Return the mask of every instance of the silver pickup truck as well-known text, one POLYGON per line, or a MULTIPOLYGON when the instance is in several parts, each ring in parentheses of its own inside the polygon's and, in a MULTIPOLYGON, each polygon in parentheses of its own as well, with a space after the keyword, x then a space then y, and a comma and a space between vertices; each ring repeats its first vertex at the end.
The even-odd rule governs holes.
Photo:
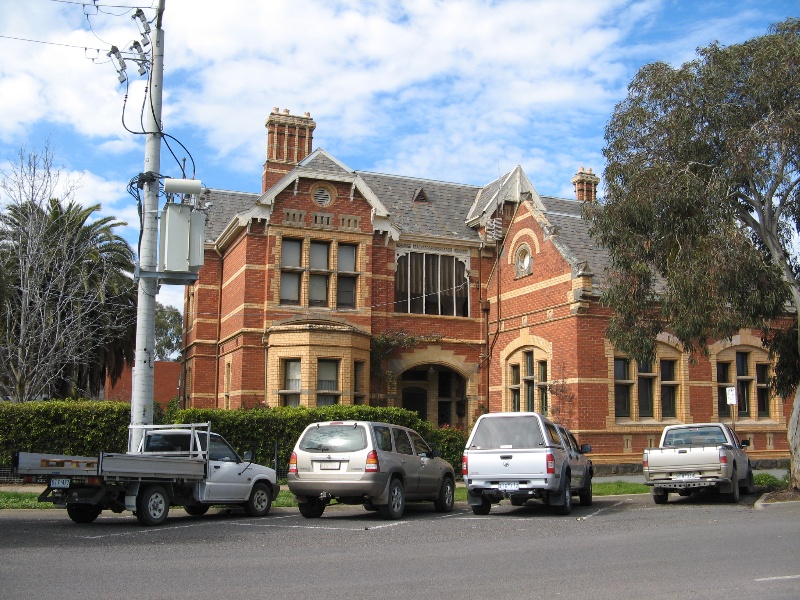
POLYGON ((668 425, 663 431, 659 447, 645 449, 643 456, 643 471, 646 484, 652 487, 652 495, 656 504, 666 504, 670 492, 676 492, 683 496, 687 496, 696 491, 713 489, 725 495, 732 502, 738 502, 741 490, 752 494, 754 490, 752 467, 745 449, 749 444, 748 440, 740 441, 734 430, 722 423, 668 425))
POLYGON ((521 506, 531 499, 538 499, 555 508, 557 513, 565 515, 571 512, 573 495, 579 495, 581 505, 591 505, 593 466, 585 455, 592 450, 589 444, 579 446, 574 436, 562 425, 555 424, 538 413, 528 412, 486 413, 478 418, 467 442, 462 461, 462 471, 468 492, 468 501, 474 514, 487 515, 493 505, 508 497, 512 505, 521 506))
POLYGON ((272 500, 279 492, 275 470, 253 463, 249 452, 242 459, 220 435, 211 432, 209 423, 161 426, 156 425, 136 426, 141 432, 141 442, 136 451, 125 453, 100 453, 99 457, 76 456, 19 452, 14 456, 13 471, 27 482, 40 482, 48 485, 37 500, 66 509, 69 517, 77 523, 92 523, 104 509, 117 513, 130 509, 143 525, 159 525, 166 519, 171 505, 183 506, 186 512, 195 516, 203 515, 213 504, 241 505, 249 516, 264 516, 270 511, 272 500))

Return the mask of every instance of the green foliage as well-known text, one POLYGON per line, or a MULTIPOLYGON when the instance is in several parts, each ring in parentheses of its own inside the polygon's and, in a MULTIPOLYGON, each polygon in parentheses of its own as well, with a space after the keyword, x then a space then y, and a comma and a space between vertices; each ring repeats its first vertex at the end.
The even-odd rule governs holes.
POLYGON ((600 482, 596 479, 593 479, 592 490, 593 495, 600 496, 638 494, 650 493, 650 487, 642 483, 636 483, 617 480, 618 481, 600 482))
POLYGON ((0 509, 52 509, 56 506, 50 502, 37 502, 38 494, 27 492, 0 492, 0 509))
POLYGON ((182 348, 182 329, 183 321, 181 313, 177 308, 156 302, 155 319, 155 350, 154 359, 160 361, 172 361, 177 360, 182 348))
POLYGON ((102 451, 124 452, 127 448, 127 428, 130 421, 130 405, 125 403, 76 400, 61 401, 44 401, 19 404, 0 402, 0 463, 10 463, 13 452, 24 451, 91 456, 97 456, 102 451))
POLYGON ((655 336, 664 329, 674 334, 688 352, 705 351, 708 340, 726 338, 745 326, 766 328, 770 319, 783 314, 786 301, 800 298, 800 281, 791 233, 799 231, 800 165, 800 20, 790 19, 772 28, 769 34, 728 48, 714 44, 698 50, 698 58, 676 69, 662 62, 644 66, 630 84, 627 98, 617 106, 606 130, 605 204, 586 204, 584 215, 592 221, 591 235, 609 251, 613 267, 604 301, 616 310, 607 335, 618 348, 643 361, 652 358, 655 336))
POLYGON ((278 460, 278 470, 285 470, 292 450, 304 427, 314 422, 335 420, 379 421, 406 426, 417 430, 431 446, 440 449, 443 458, 452 464, 456 472, 460 472, 460 463, 467 436, 461 430, 446 428, 437 430, 429 423, 420 419, 417 413, 399 408, 385 407, 334 405, 314 408, 279 407, 268 409, 259 408, 246 410, 202 409, 185 409, 177 413, 175 422, 186 423, 196 423, 211 422, 213 431, 220 434, 234 446, 240 453, 249 450, 255 451, 258 460, 264 464, 272 464, 277 442, 278 460))
POLYGON ((399 350, 413 349, 423 343, 439 341, 442 337, 438 335, 414 335, 401 331, 385 331, 372 336, 370 342, 370 370, 371 378, 378 389, 384 385, 387 379, 387 361, 392 354, 399 350))
POLYGON ((765 491, 778 491, 788 489, 788 478, 786 477, 780 479, 768 473, 759 473, 754 475, 754 482, 757 487, 761 488, 765 488, 765 491))
MULTIPOLYGON (((241 453, 250 450, 255 451, 259 463, 271 465, 274 459, 277 445, 279 471, 285 470, 293 447, 306 426, 317 421, 343 420, 378 421, 406 426, 417 430, 431 446, 440 450, 444 459, 451 463, 458 474, 467 435, 462 430, 448 428, 436 429, 429 423, 420 419, 417 413, 400 408, 338 405, 313 408, 280 407, 269 409, 259 408, 246 410, 202 409, 177 410, 177 399, 167 407, 162 423, 211 423, 212 431, 220 434, 241 453)), ((127 448, 130 405, 126 403, 76 400, 17 403, 0 402, 0 463, 10 463, 13 452, 22 451, 95 456, 102 452, 124 452, 127 448)))

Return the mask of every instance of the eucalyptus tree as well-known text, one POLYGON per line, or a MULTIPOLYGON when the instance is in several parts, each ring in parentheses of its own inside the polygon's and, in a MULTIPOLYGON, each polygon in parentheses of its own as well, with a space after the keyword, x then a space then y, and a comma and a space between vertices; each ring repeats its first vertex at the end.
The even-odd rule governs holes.
POLYGON ((774 382, 779 394, 796 393, 788 430, 794 487, 800 483, 800 409, 797 323, 800 306, 800 272, 797 241, 800 230, 800 21, 793 18, 772 26, 766 35, 726 47, 715 43, 697 50, 697 58, 677 68, 659 62, 642 67, 629 85, 627 96, 616 108, 605 130, 605 198, 601 204, 585 205, 585 215, 592 220, 592 235, 609 251, 613 267, 604 300, 616 310, 607 334, 616 346, 643 360, 653 357, 656 334, 667 329, 676 336, 688 352, 705 351, 710 340, 730 337, 742 326, 760 327, 773 354, 780 349, 774 382), (772 324, 790 314, 795 326, 776 336, 772 324))
POLYGON ((18 402, 77 394, 96 394, 106 374, 117 377, 133 354, 136 294, 132 278, 133 254, 127 243, 114 231, 122 224, 111 217, 98 218, 99 205, 84 207, 74 201, 75 182, 67 179, 62 171, 53 167, 52 155, 47 148, 42 154, 19 152, 19 159, 0 179, 0 266, 3 286, 0 301, 0 396, 18 402))

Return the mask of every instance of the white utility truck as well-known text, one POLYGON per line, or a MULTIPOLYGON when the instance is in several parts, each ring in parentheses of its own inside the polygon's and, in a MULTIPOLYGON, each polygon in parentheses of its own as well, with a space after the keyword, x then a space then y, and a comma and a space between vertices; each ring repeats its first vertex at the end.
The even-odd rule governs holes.
POLYGON ((21 452, 15 453, 12 470, 28 483, 39 482, 48 485, 38 499, 66 509, 70 518, 77 523, 92 523, 104 509, 119 513, 132 510, 141 524, 160 525, 166 520, 170 505, 181 506, 191 515, 201 516, 213 505, 239 505, 251 516, 266 516, 279 490, 275 470, 252 462, 252 453, 246 452, 243 459, 221 436, 210 431, 210 423, 203 424, 130 426, 129 434, 139 429, 141 440, 137 449, 126 453, 100 453, 99 457, 74 456, 21 452))
POLYGON ((474 514, 487 515, 493 505, 508 497, 512 505, 521 506, 531 499, 538 499, 555 508, 557 513, 566 515, 572 511, 572 495, 578 495, 582 506, 592 505, 592 462, 585 455, 592 451, 589 444, 579 445, 574 436, 563 425, 556 424, 535 412, 486 413, 478 418, 469 437, 462 459, 462 472, 468 495, 468 502, 474 514))
POLYGON ((656 504, 666 504, 670 492, 676 492, 682 496, 687 496, 696 491, 712 489, 725 495, 732 502, 738 502, 741 489, 753 494, 754 488, 752 467, 745 449, 749 444, 749 440, 740 441, 737 435, 728 425, 721 423, 698 423, 666 426, 663 431, 659 447, 645 449, 643 455, 643 471, 646 484, 652 487, 652 495, 656 504))

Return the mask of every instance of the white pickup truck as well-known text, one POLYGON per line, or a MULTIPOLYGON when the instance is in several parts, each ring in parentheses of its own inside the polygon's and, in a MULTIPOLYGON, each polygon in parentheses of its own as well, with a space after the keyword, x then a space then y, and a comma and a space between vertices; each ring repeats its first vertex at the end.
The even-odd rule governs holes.
POLYGON ((592 450, 589 444, 579 446, 574 436, 564 426, 553 423, 538 413, 530 412, 487 413, 478 418, 467 442, 462 461, 462 471, 468 494, 468 501, 474 514, 487 515, 493 505, 508 497, 512 505, 521 506, 531 499, 540 499, 555 508, 557 513, 566 515, 571 512, 573 495, 579 495, 581 505, 591 505, 593 466, 585 455, 592 450))
POLYGON ((646 484, 652 487, 652 495, 656 504, 666 504, 670 492, 676 492, 686 497, 695 491, 712 489, 724 494, 732 502, 738 502, 741 490, 752 494, 754 490, 752 467, 745 449, 749 444, 749 440, 740 441, 735 432, 723 423, 669 425, 663 431, 659 447, 645 449, 643 456, 643 471, 646 484))
POLYGON ((242 459, 222 437, 210 431, 210 422, 204 424, 131 426, 131 430, 140 429, 141 441, 136 451, 125 453, 102 453, 97 457, 74 456, 20 452, 15 454, 12 470, 27 482, 42 482, 48 486, 37 499, 66 509, 70 518, 77 523, 92 523, 104 509, 119 513, 130 509, 143 525, 160 525, 166 520, 170 505, 182 506, 191 515, 202 516, 212 504, 241 505, 249 516, 266 516, 279 489, 274 470, 251 462, 251 452, 242 459))

